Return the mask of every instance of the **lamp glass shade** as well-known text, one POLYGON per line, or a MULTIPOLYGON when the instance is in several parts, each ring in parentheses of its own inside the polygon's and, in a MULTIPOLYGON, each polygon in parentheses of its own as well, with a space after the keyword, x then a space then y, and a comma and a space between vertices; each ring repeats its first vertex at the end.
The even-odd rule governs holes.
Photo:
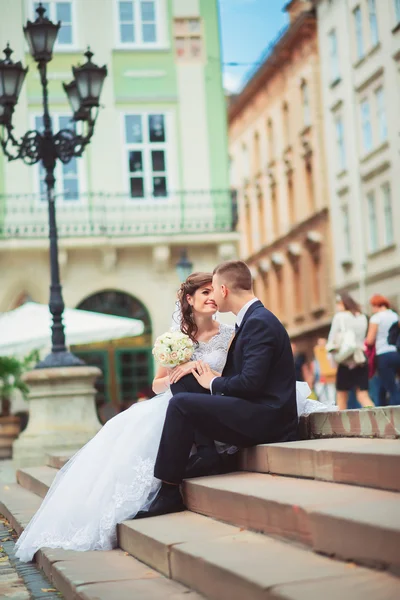
POLYGON ((191 273, 193 269, 193 263, 190 262, 187 256, 186 251, 183 251, 180 258, 179 262, 176 264, 176 268, 180 281, 182 282, 186 281, 186 280, 191 273))
POLYGON ((67 95, 71 108, 74 113, 78 112, 80 107, 81 102, 76 83, 75 81, 68 84, 63 84, 63 87, 67 95))
POLYGON ((37 8, 38 17, 34 22, 28 21, 25 27, 23 28, 25 37, 29 47, 31 54, 36 61, 43 61, 47 62, 51 60, 54 46, 61 24, 60 20, 56 25, 44 16, 46 10, 42 5, 37 8))
POLYGON ((73 73, 76 83, 79 95, 81 99, 81 108, 90 108, 99 106, 100 95, 105 78, 107 75, 107 66, 99 67, 91 61, 92 53, 88 50, 85 54, 88 59, 84 65, 77 67, 73 67, 73 73))
POLYGON ((18 100, 19 95, 28 69, 24 69, 21 62, 14 63, 10 58, 11 51, 8 47, 5 51, 6 59, 0 62, 0 103, 6 105, 15 106, 18 100))

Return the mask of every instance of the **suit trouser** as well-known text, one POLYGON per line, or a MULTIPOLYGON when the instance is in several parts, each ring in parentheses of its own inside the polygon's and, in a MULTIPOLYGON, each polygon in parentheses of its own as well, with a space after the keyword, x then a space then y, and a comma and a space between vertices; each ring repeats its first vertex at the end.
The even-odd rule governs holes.
MULTIPOLYGON (((178 382, 171 384, 170 388, 172 393, 174 396, 182 392, 198 393, 206 395, 210 395, 210 391, 201 386, 192 374, 188 374, 181 378, 178 382)), ((215 445, 214 440, 209 438, 205 435, 200 433, 199 431, 196 431, 195 436, 194 443, 197 448, 202 447, 208 449, 208 452, 214 452, 218 455, 215 445)))
POLYGON ((249 420, 254 421, 257 417, 260 407, 252 402, 232 397, 191 393, 177 393, 170 401, 167 412, 155 466, 154 474, 156 478, 172 483, 180 483, 183 479, 191 448, 196 439, 196 431, 211 439, 242 447, 248 447, 261 442, 260 438, 248 431, 243 434, 243 429, 250 429, 249 420))

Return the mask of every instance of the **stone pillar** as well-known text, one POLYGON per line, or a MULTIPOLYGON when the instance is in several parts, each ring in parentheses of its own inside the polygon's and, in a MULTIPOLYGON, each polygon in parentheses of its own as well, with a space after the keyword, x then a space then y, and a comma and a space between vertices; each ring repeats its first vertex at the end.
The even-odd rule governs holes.
POLYGON ((101 373, 97 367, 79 366, 77 367, 41 369, 30 371, 24 376, 24 380, 29 387, 29 421, 27 427, 13 444, 13 460, 16 467, 43 465, 46 461, 46 454, 54 452, 69 452, 78 450, 94 436, 101 428, 96 411, 94 382, 101 373))

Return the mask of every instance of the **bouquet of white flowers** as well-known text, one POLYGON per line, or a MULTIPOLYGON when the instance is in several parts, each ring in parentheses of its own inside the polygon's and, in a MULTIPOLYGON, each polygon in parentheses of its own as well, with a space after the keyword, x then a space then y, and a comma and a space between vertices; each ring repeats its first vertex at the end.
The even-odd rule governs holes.
POLYGON ((163 334, 156 339, 152 352, 158 364, 163 367, 172 368, 189 361, 191 359, 194 352, 194 345, 192 340, 185 334, 178 330, 179 331, 170 331, 163 334))

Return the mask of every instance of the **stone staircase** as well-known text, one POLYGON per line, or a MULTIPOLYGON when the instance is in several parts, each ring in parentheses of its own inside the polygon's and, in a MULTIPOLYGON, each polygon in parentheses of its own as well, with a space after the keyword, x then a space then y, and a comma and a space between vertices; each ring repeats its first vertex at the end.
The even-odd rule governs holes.
MULTIPOLYGON (((308 600, 323 597, 329 600, 397 600, 400 596, 400 407, 388 409, 376 409, 310 416, 303 427, 313 439, 283 444, 263 445, 243 451, 240 458, 240 473, 189 480, 183 486, 188 511, 139 521, 127 521, 118 526, 119 549, 108 552, 76 552, 44 549, 36 554, 36 561, 66 600, 188 599, 208 598, 214 600, 308 600)), ((68 460, 68 456, 50 456, 46 466, 20 469, 17 474, 18 484, 0 487, 0 511, 20 534, 38 508, 59 468, 68 460)))

